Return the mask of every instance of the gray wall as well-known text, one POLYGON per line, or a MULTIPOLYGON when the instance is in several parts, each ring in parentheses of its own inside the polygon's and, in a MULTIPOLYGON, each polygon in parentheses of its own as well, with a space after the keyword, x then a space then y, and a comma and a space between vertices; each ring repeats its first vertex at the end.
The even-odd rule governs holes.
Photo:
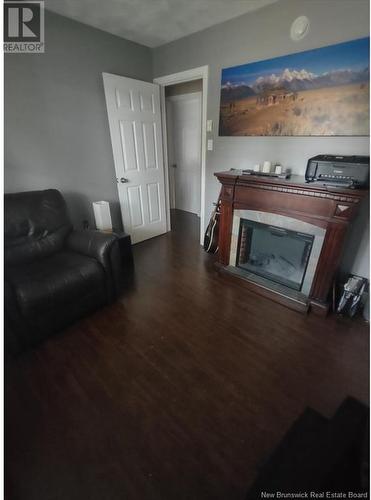
POLYGON ((10 192, 54 187, 60 189, 66 196, 75 226, 81 227, 81 220, 87 219, 94 224, 91 201, 104 199, 110 202, 114 226, 121 226, 116 182, 102 82, 102 71, 149 81, 152 81, 152 57, 150 49, 46 11, 46 53, 37 55, 5 55, 5 191, 10 192))
MULTIPOLYGON (((204 65, 209 65, 208 108, 208 118, 214 120, 214 151, 207 153, 206 180, 206 220, 212 208, 212 202, 217 199, 219 186, 212 173, 233 168, 247 168, 265 159, 279 162, 299 174, 304 173, 308 158, 318 153, 361 154, 369 154, 369 138, 362 137, 218 137, 217 132, 218 128, 221 72, 222 68, 315 48, 369 35, 369 13, 368 0, 281 0, 275 4, 165 45, 154 50, 154 76, 157 77, 204 65), (301 42, 294 42, 290 39, 289 32, 292 21, 300 15, 307 15, 311 23, 309 34, 301 42)), ((360 246, 350 255, 344 256, 344 266, 368 277, 368 239, 367 234, 368 220, 364 209, 353 230, 353 235, 360 246)))

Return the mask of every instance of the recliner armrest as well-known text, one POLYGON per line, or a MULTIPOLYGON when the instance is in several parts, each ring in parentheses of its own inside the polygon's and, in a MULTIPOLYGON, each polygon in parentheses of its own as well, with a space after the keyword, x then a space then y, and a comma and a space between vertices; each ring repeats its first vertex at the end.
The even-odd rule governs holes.
POLYGON ((106 264, 105 260, 110 249, 110 248, 117 240, 116 236, 112 234, 106 233, 96 230, 84 230, 80 231, 75 231, 71 232, 67 239, 67 245, 69 249, 74 251, 96 259, 104 266, 106 264))
POLYGON ((114 300, 117 296, 120 290, 122 282, 122 265, 118 239, 116 235, 95 230, 83 230, 81 231, 75 231, 71 232, 66 241, 67 248, 72 251, 82 254, 95 259, 102 265, 106 273, 108 282, 107 290, 110 301, 114 300))

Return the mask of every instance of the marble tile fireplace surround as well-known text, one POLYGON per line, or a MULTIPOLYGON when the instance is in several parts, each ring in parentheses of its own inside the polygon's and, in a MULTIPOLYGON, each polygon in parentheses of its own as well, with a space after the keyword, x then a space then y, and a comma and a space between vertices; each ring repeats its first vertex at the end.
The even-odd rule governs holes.
POLYGON ((242 175, 241 171, 228 171, 214 174, 222 184, 218 263, 221 271, 231 277, 237 279, 249 289, 298 311, 306 312, 310 309, 317 314, 326 315, 329 308, 329 295, 340 260, 343 243, 349 223, 356 215, 360 202, 367 194, 368 190, 352 190, 339 187, 329 187, 313 184, 306 184, 302 177, 292 176, 290 180, 242 175))
POLYGON ((324 240, 325 230, 317 226, 289 217, 267 212, 261 212, 253 210, 234 210, 229 263, 229 267, 234 267, 236 273, 247 277, 252 281, 293 297, 308 297, 314 277, 316 268, 324 240), (253 233, 249 238, 250 254, 250 266, 248 267, 246 262, 241 262, 238 254, 241 254, 241 236, 246 237, 241 229, 241 221, 251 221, 259 223, 260 234, 254 237, 253 233), (310 248, 301 273, 300 272, 300 264, 302 260, 302 255, 294 255, 302 249, 297 249, 294 238, 290 238, 290 234, 311 236, 310 248), (293 282, 299 284, 295 287, 287 283, 294 274, 303 275, 293 282), (270 235, 274 234, 269 239, 260 233, 265 226, 270 235), (277 230, 284 229, 288 234, 288 236, 277 230), (251 261, 256 261, 257 265, 251 265, 251 261), (261 239, 256 244, 255 239, 261 239))

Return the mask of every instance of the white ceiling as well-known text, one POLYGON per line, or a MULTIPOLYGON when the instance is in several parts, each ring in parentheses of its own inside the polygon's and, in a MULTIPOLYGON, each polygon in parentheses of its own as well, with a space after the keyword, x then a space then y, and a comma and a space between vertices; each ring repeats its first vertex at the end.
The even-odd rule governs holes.
POLYGON ((278 0, 47 0, 46 5, 47 9, 70 18, 119 36, 153 48, 217 24, 276 2, 278 0))

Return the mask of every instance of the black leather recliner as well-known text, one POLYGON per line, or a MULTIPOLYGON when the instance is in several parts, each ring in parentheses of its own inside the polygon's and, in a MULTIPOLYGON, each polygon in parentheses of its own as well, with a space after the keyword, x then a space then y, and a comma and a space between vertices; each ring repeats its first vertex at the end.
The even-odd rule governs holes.
POLYGON ((93 230, 74 231, 71 224, 64 199, 59 191, 52 189, 47 190, 5 194, 5 294, 5 339, 7 351, 15 353, 37 344, 52 333, 58 331, 102 305, 112 302, 119 294, 122 281, 122 267, 118 240, 115 235, 93 230))

